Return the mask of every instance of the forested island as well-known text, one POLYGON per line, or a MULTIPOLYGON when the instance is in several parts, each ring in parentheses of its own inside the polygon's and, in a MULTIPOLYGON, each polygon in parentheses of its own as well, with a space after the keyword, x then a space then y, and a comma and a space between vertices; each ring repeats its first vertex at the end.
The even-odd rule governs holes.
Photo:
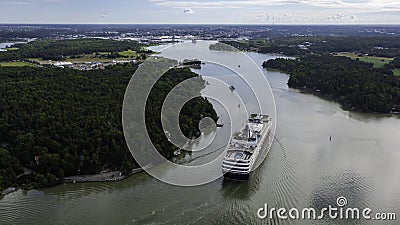
POLYGON ((363 112, 376 112, 381 113, 400 112, 400 78, 393 76, 391 69, 379 68, 374 68, 373 64, 358 61, 345 57, 313 55, 315 56, 305 56, 294 59, 286 59, 280 58, 264 62, 263 67, 270 69, 275 69, 289 73, 290 77, 288 83, 289 87, 307 90, 327 98, 334 100, 351 109, 363 112))
POLYGON ((79 39, 61 40, 45 39, 43 40, 37 40, 32 42, 13 45, 11 51, 0 52, 0 61, 7 61, 33 59, 39 58, 43 60, 64 60, 70 58, 76 58, 84 55, 93 54, 97 54, 97 56, 114 57, 124 57, 124 54, 120 54, 120 52, 131 50, 137 52, 143 51, 142 49, 142 45, 135 41, 121 41, 102 39, 79 39))
POLYGON ((288 84, 290 87, 309 91, 318 95, 338 102, 349 109, 363 112, 394 113, 400 112, 400 44, 397 37, 340 37, 318 36, 293 36, 287 37, 273 38, 269 40, 222 41, 224 43, 245 51, 255 51, 263 53, 284 55, 294 57, 294 59, 288 59, 280 58, 262 63, 264 68, 275 69, 289 73, 290 77, 288 84))
MULTIPOLYGON (((52 186, 62 183, 64 177, 72 175, 96 174, 104 170, 119 170, 129 173, 136 165, 127 147, 122 130, 121 113, 124 94, 128 83, 139 64, 132 63, 107 67, 103 70, 83 71, 46 67, 0 67, 0 90, 1 94, 0 105, 0 190, 12 186, 21 186, 26 188, 52 186)), ((199 76, 188 69, 173 69, 162 77, 151 92, 146 113, 146 125, 152 129, 151 136, 161 154, 170 159, 175 148, 167 139, 159 126, 159 117, 163 99, 174 86, 186 79, 199 76)), ((208 116, 217 119, 216 114, 212 106, 206 99, 199 97, 186 104, 181 114, 180 124, 184 134, 190 137, 199 135, 198 124, 201 119, 208 116)))
POLYGON ((327 54, 339 52, 353 52, 362 55, 368 54, 367 55, 383 57, 390 57, 392 58, 400 56, 400 42, 398 41, 398 37, 340 37, 318 36, 293 36, 289 37, 280 37, 267 40, 263 39, 257 40, 235 41, 221 41, 224 43, 245 51, 257 51, 261 53, 270 53, 281 54, 289 56, 298 56, 312 54, 327 54))

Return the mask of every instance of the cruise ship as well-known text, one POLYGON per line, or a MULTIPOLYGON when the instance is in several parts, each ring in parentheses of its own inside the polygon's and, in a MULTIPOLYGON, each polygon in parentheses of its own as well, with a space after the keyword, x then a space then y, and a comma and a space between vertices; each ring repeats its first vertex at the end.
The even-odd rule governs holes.
POLYGON ((267 141, 272 125, 272 120, 269 116, 265 115, 256 114, 252 114, 246 123, 240 131, 235 133, 231 139, 229 144, 226 156, 224 158, 222 165, 222 171, 225 178, 233 179, 246 180, 248 179, 252 171, 257 158, 262 148, 267 141))

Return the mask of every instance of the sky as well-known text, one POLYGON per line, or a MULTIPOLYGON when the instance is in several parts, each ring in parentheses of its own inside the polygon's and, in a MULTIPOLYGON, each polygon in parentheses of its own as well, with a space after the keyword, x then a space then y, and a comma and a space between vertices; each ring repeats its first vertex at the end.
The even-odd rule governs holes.
POLYGON ((0 0, 0 23, 36 23, 67 24, 85 23, 104 24, 400 24, 400 0, 229 0, 110 0, 0 0))

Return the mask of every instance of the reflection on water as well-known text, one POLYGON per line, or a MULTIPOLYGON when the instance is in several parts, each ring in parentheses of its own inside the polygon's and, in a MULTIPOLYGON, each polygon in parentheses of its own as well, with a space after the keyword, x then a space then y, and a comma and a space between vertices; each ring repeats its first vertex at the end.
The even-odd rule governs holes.
MULTIPOLYGON (((135 175, 124 181, 116 183, 106 183, 70 184, 42 190, 20 191, 10 194, 0 201, 0 224, 233 224, 377 224, 366 221, 303 221, 259 220, 256 215, 257 210, 266 203, 274 207, 297 208, 313 207, 322 208, 335 203, 338 196, 344 196, 348 199, 349 205, 361 208, 368 207, 377 212, 394 212, 400 214, 398 204, 400 200, 399 151, 400 121, 397 117, 355 113, 342 110, 339 105, 309 94, 303 94, 287 87, 288 76, 278 72, 264 71, 272 87, 278 109, 276 136, 268 156, 247 182, 238 182, 220 179, 209 184, 190 188, 171 186, 158 181, 143 173, 135 175)), ((186 159, 186 163, 195 164, 203 160, 208 161, 218 155, 218 151, 214 153, 194 153, 186 159)), ((207 64, 199 72, 212 76, 231 77, 235 75, 207 64)), ((273 56, 254 53, 248 53, 259 64, 273 56)))

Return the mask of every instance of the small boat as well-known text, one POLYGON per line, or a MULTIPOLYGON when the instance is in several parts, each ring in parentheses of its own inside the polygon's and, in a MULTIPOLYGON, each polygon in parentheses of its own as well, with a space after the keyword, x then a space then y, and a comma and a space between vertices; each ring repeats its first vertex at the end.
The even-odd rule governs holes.
POLYGON ((203 63, 200 60, 196 59, 185 59, 184 61, 183 59, 182 65, 185 66, 199 66, 203 63))
POLYGON ((242 66, 238 65, 239 68, 242 66))
POLYGON ((229 87, 231 91, 235 91, 235 87, 233 86, 231 86, 229 87))
POLYGON ((165 134, 169 142, 171 142, 171 135, 169 131, 165 131, 165 134))
POLYGON ((223 124, 218 124, 216 126, 219 128, 221 128, 225 125, 223 124))
POLYGON ((2 193, 2 195, 7 195, 12 193, 16 191, 17 189, 13 187, 12 187, 5 189, 2 193))
POLYGON ((181 155, 181 150, 180 149, 174 152, 174 156, 178 156, 181 155))

